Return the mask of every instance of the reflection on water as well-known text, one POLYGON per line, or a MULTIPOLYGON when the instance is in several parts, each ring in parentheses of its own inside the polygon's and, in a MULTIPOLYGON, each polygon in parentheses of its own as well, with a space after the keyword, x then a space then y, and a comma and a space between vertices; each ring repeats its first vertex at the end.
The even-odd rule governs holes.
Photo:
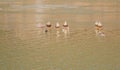
POLYGON ((112 69, 115 70, 119 70, 120 65, 119 61, 120 57, 119 50, 120 30, 119 26, 120 18, 120 8, 119 10, 120 5, 120 1, 118 0, 85 0, 31 0, 10 0, 12 1, 6 0, 0 0, 0 50, 1 48, 0 55, 0 70, 91 70, 108 70, 112 69), (103 24, 106 37, 104 38, 95 36, 94 27, 94 25, 95 21, 99 21, 103 24), (39 23, 40 24, 46 25, 47 22, 51 22, 52 26, 51 31, 46 33, 44 28, 39 27, 39 23), (61 30, 63 29, 63 25, 66 20, 70 28, 70 33, 71 34, 67 35, 61 30), (56 31, 55 26, 55 25, 58 21, 60 25, 60 27, 59 32, 56 31))

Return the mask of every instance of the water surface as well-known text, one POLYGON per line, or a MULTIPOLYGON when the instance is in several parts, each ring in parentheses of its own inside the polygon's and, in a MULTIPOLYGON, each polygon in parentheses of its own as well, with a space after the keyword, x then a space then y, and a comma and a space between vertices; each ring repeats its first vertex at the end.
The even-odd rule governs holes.
POLYGON ((118 0, 20 0, 0 0, 0 50, 1 48, 0 55, 0 70, 119 70, 120 68, 120 50, 119 52, 120 46, 120 30, 119 26, 120 18, 120 1, 118 0), (60 32, 60 37, 57 38, 54 26, 56 22, 59 22, 61 26, 65 22, 63 21, 67 21, 70 27, 70 33, 71 34, 66 37, 65 38, 64 33, 60 32), (97 20, 101 21, 101 22, 104 26, 104 31, 106 35, 105 39, 101 37, 96 37, 94 30, 94 24, 97 20), (41 23, 45 24, 49 21, 52 23, 53 27, 52 26, 52 31, 46 34, 39 28, 35 26, 39 23, 41 23))

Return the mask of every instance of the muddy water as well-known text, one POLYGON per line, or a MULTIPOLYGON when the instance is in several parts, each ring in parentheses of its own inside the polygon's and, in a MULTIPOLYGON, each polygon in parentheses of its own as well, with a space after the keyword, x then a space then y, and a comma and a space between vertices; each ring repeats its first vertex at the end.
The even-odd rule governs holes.
POLYGON ((0 70, 119 70, 120 68, 120 50, 120 41, 120 30, 119 26, 120 18, 120 8, 119 10, 120 5, 120 1, 118 0, 90 0, 92 1, 86 0, 54 0, 48 1, 50 0, 20 0, 22 1, 17 0, 13 0, 9 1, 5 0, 0 0, 0 54, 0 70), (103 30, 106 35, 106 37, 100 37, 95 35, 94 28, 94 24, 96 20, 101 21, 104 27, 104 30, 103 30), (46 24, 47 22, 51 22, 52 26, 51 31, 47 33, 44 32, 44 29, 37 27, 38 23, 46 24), (62 31, 62 26, 65 21, 67 21, 69 25, 70 29, 70 34, 66 36, 65 35, 62 31), (56 30, 54 27, 56 22, 59 22, 61 26, 60 31, 60 35, 58 38, 56 35, 56 30))

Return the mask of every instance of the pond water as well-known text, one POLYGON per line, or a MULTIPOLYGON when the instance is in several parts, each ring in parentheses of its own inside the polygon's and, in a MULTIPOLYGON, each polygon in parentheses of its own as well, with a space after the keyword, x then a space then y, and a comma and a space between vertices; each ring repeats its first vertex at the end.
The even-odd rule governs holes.
POLYGON ((0 70, 119 70, 120 68, 120 35, 120 27, 119 29, 120 23, 120 8, 119 10, 120 5, 120 1, 118 0, 24 0, 0 0, 0 54, 0 70), (94 26, 95 21, 100 21, 103 25, 103 30, 106 36, 104 37, 96 36, 94 26), (47 33, 45 33, 43 29, 36 26, 40 23, 45 24, 50 21, 52 25, 51 31, 47 33), (62 25, 63 25, 66 20, 70 28, 70 32, 69 35, 65 35, 62 31, 62 25), (56 30, 54 27, 57 22, 61 23, 60 24, 60 35, 58 38, 56 35, 56 30))

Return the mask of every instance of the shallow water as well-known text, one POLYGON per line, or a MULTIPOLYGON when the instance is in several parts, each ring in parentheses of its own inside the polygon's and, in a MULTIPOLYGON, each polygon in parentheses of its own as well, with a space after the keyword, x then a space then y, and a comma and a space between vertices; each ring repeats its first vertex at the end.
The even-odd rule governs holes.
POLYGON ((0 50, 1 48, 0 55, 0 70, 119 70, 120 68, 120 36, 120 30, 119 26, 120 18, 120 8, 119 10, 120 5, 120 1, 118 0, 90 0, 92 1, 86 0, 58 0, 50 0, 52 1, 44 0, 20 0, 22 1, 14 0, 9 1, 5 0, 0 0, 0 50), (60 28, 60 37, 56 37, 56 32, 54 26, 56 22, 60 22, 61 27, 65 21, 67 21, 69 25, 70 29, 70 34, 66 36, 64 34, 60 28), (100 37, 95 35, 94 28, 94 24, 97 20, 101 21, 104 27, 104 30, 103 30, 106 35, 106 37, 100 37), (42 29, 37 27, 38 23, 42 23, 45 24, 50 21, 52 25, 52 29, 51 32, 45 33, 42 29))

